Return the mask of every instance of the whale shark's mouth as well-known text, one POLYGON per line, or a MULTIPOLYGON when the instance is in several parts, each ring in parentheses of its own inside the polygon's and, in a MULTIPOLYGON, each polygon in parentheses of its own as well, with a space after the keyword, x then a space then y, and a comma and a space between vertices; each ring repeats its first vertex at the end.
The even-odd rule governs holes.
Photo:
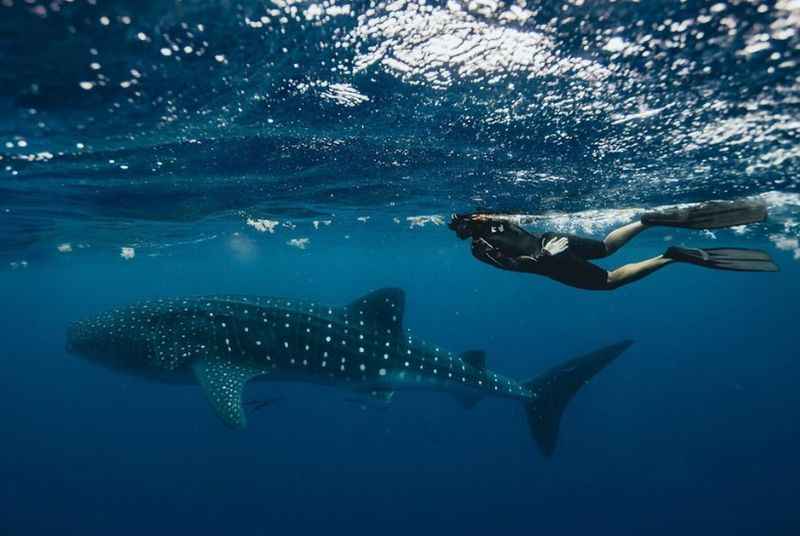
POLYGON ((65 350, 68 354, 75 355, 87 359, 99 359, 101 354, 105 354, 108 349, 102 342, 102 338, 97 328, 92 325, 90 321, 85 320, 83 321, 76 321, 69 325, 66 331, 65 350))
POLYGON ((74 354, 78 353, 76 342, 79 331, 78 323, 73 323, 68 326, 66 334, 65 347, 65 351, 69 354, 74 354))

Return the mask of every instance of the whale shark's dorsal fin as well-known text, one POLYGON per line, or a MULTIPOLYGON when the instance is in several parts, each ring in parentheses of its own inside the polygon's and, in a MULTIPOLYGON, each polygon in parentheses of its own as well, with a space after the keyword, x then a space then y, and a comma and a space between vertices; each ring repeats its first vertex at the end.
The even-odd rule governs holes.
POLYGON ((230 427, 240 429, 246 427, 246 418, 242 403, 242 395, 245 384, 251 379, 260 375, 266 374, 268 370, 241 365, 224 358, 214 356, 198 359, 191 364, 196 379, 202 388, 215 413, 230 427))
POLYGON ((355 300, 347 307, 348 313, 352 316, 386 329, 391 329, 392 333, 397 336, 401 335, 405 304, 405 294, 403 290, 398 288, 383 288, 370 293, 355 300))
POLYGON ((476 350, 468 351, 462 353, 460 357, 467 364, 477 369, 482 371, 486 369, 486 355, 484 351, 476 350))

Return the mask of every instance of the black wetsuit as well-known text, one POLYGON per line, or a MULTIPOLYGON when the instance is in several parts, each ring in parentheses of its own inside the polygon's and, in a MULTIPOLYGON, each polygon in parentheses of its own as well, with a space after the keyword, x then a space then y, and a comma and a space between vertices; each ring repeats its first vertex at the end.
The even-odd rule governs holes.
POLYGON ((508 270, 540 274, 574 287, 591 290, 606 290, 610 288, 608 284, 608 271, 587 261, 607 256, 607 250, 603 241, 571 235, 553 233, 533 234, 512 223, 500 220, 474 222, 472 228, 472 253, 476 258, 493 266, 508 270), (563 237, 568 238, 568 249, 553 257, 543 249, 543 244, 551 239, 563 237))

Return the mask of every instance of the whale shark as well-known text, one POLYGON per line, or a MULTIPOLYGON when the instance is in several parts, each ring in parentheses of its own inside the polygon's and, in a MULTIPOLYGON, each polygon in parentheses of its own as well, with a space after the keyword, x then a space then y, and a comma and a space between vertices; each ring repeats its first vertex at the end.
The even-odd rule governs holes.
POLYGON ((399 288, 383 288, 370 293, 345 306, 332 306, 296 299, 236 295, 155 299, 117 308, 72 324, 67 331, 67 350, 90 361, 121 372, 159 382, 177 384, 198 383, 215 414, 230 428, 241 429, 247 426, 242 394, 248 381, 300 381, 339 386, 375 401, 390 401, 396 391, 425 390, 450 392, 468 409, 485 397, 499 397, 524 404, 533 438, 545 456, 553 455, 563 411, 578 390, 631 345, 631 341, 623 341, 567 361, 527 381, 515 381, 486 368, 485 352, 472 350, 457 355, 414 338, 403 326, 405 293, 399 288))

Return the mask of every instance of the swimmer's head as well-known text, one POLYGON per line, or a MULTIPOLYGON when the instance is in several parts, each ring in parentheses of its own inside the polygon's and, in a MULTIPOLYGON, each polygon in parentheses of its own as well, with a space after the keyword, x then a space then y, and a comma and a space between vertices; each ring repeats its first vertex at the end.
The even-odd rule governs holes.
POLYGON ((458 237, 463 240, 469 238, 473 235, 474 227, 474 222, 471 214, 453 214, 449 223, 448 226, 451 230, 455 231, 458 237))

